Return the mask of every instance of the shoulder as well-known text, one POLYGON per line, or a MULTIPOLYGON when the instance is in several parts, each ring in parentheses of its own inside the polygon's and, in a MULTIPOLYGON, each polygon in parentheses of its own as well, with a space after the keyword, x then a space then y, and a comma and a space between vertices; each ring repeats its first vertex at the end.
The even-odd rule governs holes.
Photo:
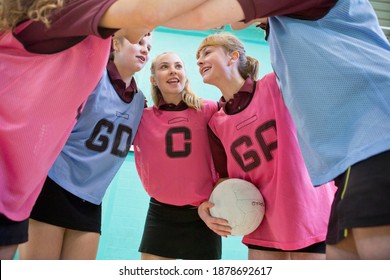
POLYGON ((247 21, 249 21, 257 18, 261 18, 275 16, 281 16, 283 15, 298 18, 312 20, 320 18, 327 14, 331 8, 335 5, 338 0, 308 0, 304 1, 300 0, 271 1, 267 0, 238 0, 243 10, 247 21))
MULTIPOLYGON (((144 100, 145 106, 146 104, 146 98, 142 90, 143 89, 141 89, 137 87, 137 91, 136 95, 138 98, 142 98, 143 102, 144 100)), ((145 107, 146 109, 146 106, 145 107)))
POLYGON ((142 118, 146 120, 148 120, 160 117, 162 114, 166 115, 164 114, 168 111, 159 110, 157 107, 153 105, 154 106, 146 107, 143 109, 143 113, 142 118))
POLYGON ((148 107, 144 108, 144 112, 146 113, 150 113, 154 111, 160 111, 154 106, 150 106, 152 107, 148 107))
POLYGON ((272 81, 276 81, 276 74, 274 72, 270 72, 270 73, 265 74, 263 78, 260 80, 272 81))
POLYGON ((208 100, 204 99, 203 102, 202 109, 201 109, 203 114, 205 115, 207 119, 209 119, 211 118, 213 114, 217 112, 219 108, 218 106, 218 102, 216 101, 208 100))
POLYGON ((270 72, 262 77, 261 79, 256 82, 256 88, 267 86, 277 86, 277 78, 274 72, 270 72))
POLYGON ((203 101, 203 105, 202 110, 203 110, 207 109, 205 110, 217 111, 218 109, 218 102, 216 101, 204 99, 203 101))
POLYGON ((51 53, 60 51, 76 44, 85 37, 91 35, 103 38, 111 36, 116 30, 112 30, 99 28, 99 23, 100 19, 108 8, 116 1, 114 0, 72 0, 67 2, 63 8, 53 14, 50 20, 50 28, 46 28, 41 22, 34 22, 16 36, 22 41, 28 51, 40 53, 51 53))

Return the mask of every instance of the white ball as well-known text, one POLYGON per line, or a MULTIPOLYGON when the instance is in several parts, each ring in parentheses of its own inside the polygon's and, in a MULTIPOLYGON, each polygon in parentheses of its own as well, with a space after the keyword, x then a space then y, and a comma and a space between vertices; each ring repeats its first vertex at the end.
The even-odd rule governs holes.
POLYGON ((248 181, 234 178, 235 179, 228 179, 217 185, 210 196, 209 201, 215 204, 210 210, 210 214, 214 217, 226 219, 232 229, 231 235, 240 236, 248 234, 254 231, 260 224, 264 217, 265 205, 263 198, 258 188, 248 181))

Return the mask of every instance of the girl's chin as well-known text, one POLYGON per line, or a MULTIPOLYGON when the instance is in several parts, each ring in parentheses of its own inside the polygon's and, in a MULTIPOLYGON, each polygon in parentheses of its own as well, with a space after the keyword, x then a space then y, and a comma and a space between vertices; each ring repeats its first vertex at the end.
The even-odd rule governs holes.
POLYGON ((208 73, 206 73, 202 75, 202 79, 204 83, 207 83, 205 82, 209 80, 209 79, 208 75, 206 74, 208 73))
POLYGON ((203 83, 207 84, 214 85, 214 84, 210 78, 206 76, 203 76, 202 79, 203 79, 203 83))

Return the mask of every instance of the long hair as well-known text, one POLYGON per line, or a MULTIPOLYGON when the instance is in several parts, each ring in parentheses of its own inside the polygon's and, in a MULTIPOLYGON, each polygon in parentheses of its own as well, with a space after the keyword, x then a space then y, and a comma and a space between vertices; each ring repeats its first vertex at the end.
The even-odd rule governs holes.
POLYGON ((235 51, 239 52, 238 70, 243 79, 251 78, 253 80, 257 80, 258 76, 259 68, 259 64, 258 60, 252 57, 246 55, 245 47, 241 41, 237 37, 230 33, 226 32, 222 32, 209 35, 203 40, 198 48, 196 55, 197 59, 199 58, 201 50, 209 46, 219 46, 223 47, 225 51, 229 54, 235 51))
POLYGON ((48 27, 50 26, 50 17, 53 11, 63 7, 65 0, 0 0, 0 30, 9 30, 15 27, 21 21, 29 19, 35 21, 40 21, 48 27))
MULTIPOLYGON (((181 94, 182 96, 182 100, 186 103, 189 108, 194 108, 192 109, 200 110, 203 104, 203 100, 195 94, 195 93, 190 86, 190 82, 189 82, 188 78, 187 78, 184 89, 183 90, 181 94)), ((158 106, 163 99, 163 96, 160 90, 157 85, 152 84, 151 89, 151 94, 154 106, 158 106)), ((161 56, 167 54, 172 53, 174 52, 163 52, 154 58, 153 62, 152 60, 150 71, 151 69, 151 75, 154 76, 155 74, 155 63, 157 59, 161 56)))

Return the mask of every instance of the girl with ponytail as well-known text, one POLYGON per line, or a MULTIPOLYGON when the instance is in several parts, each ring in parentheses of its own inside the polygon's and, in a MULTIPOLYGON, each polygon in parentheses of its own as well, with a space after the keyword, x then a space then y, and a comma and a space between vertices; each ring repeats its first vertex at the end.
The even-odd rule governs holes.
MULTIPOLYGON (((197 61, 203 82, 218 87, 222 94, 220 101, 221 108, 209 121, 209 136, 214 162, 219 178, 239 178, 249 181, 258 187, 265 200, 265 215, 263 221, 255 231, 243 237, 243 242, 248 248, 248 259, 325 259, 325 239, 329 214, 334 192, 334 184, 330 183, 314 188, 310 182, 309 176, 299 148, 294 125, 281 96, 274 73, 269 73, 257 81, 259 62, 254 58, 247 56, 243 43, 230 33, 218 33, 206 37, 201 43, 197 52, 197 61)), ((212 230, 222 236, 228 236, 231 230, 226 220, 210 216, 209 208, 214 205, 208 201, 199 205, 199 215, 212 230)))

